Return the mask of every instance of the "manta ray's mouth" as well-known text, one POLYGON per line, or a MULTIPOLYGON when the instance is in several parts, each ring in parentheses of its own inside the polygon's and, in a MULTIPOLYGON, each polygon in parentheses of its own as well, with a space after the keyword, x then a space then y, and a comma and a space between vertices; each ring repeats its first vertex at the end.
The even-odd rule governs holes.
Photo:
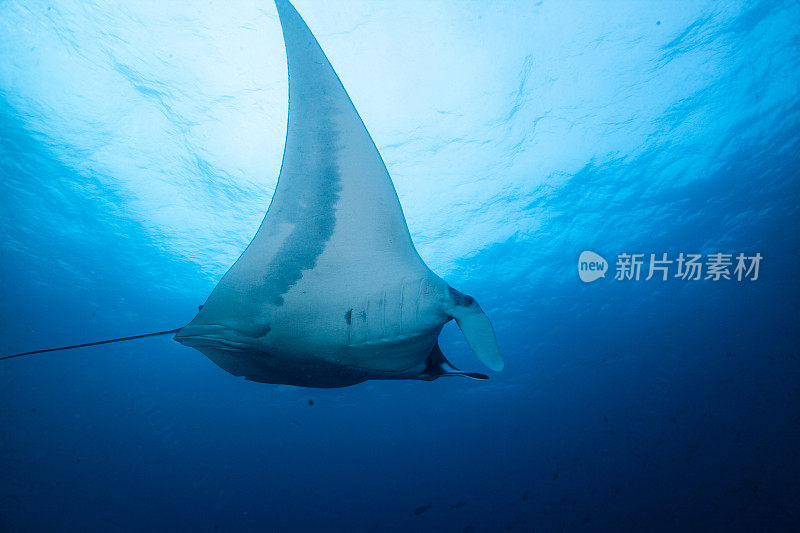
POLYGON ((194 347, 215 347, 221 349, 239 350, 252 348, 251 344, 231 340, 223 337, 215 336, 192 335, 192 336, 175 337, 175 340, 187 346, 194 347))
POLYGON ((239 351, 253 348, 253 343, 246 337, 228 327, 221 325, 191 325, 184 328, 177 333, 174 338, 176 341, 184 345, 196 348, 203 347, 211 347, 239 351))

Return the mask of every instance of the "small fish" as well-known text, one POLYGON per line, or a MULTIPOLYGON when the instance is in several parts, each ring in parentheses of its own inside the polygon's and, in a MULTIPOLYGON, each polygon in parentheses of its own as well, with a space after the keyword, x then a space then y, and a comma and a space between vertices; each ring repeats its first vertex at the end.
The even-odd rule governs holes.
POLYGON ((529 494, 529 490, 526 490, 523 495, 522 500, 523 502, 527 501, 529 494))
POLYGON ((416 508, 413 513, 416 516, 420 515, 432 508, 432 504, 428 503, 427 505, 421 506, 416 508))
POLYGON ((463 507, 466 505, 466 501, 460 501, 454 504, 450 504, 449 507, 452 509, 458 509, 463 507))

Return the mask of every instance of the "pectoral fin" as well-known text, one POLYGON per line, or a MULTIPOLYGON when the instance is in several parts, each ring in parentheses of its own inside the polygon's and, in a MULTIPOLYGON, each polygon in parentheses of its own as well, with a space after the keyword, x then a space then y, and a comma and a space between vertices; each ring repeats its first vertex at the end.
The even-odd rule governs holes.
POLYGON ((491 322, 478 304, 472 297, 463 294, 451 288, 450 293, 452 305, 448 310, 450 314, 454 318, 471 348, 480 361, 490 369, 498 372, 503 370, 504 363, 499 353, 496 338, 491 322))

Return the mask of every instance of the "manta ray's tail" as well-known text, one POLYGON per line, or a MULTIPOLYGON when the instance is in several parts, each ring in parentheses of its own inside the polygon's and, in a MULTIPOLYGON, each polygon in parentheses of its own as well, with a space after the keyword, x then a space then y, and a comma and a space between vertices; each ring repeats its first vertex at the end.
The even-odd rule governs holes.
POLYGON ((126 341, 156 336, 173 334, 178 332, 181 328, 176 329, 156 332, 131 336, 104 340, 74 345, 43 349, 20 353, 0 357, 0 360, 10 359, 29 355, 79 348, 126 341))

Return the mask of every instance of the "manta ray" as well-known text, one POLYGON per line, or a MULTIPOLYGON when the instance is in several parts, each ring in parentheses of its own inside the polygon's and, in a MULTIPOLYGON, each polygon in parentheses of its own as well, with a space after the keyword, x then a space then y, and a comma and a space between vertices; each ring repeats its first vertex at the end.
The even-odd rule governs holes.
POLYGON ((437 341, 444 324, 454 318, 474 353, 485 366, 499 372, 503 367, 493 327, 477 301, 451 287, 427 266, 414 247, 396 191, 380 154, 340 80, 313 34, 288 0, 275 0, 285 43, 289 81, 289 112, 284 154, 275 191, 264 219, 251 242, 213 290, 190 323, 179 329, 7 356, 3 358, 173 333, 175 341, 198 350, 227 372, 257 382, 312 387, 345 387, 369 380, 401 379, 433 380, 445 375, 487 379, 485 374, 460 371, 447 361, 437 341))

